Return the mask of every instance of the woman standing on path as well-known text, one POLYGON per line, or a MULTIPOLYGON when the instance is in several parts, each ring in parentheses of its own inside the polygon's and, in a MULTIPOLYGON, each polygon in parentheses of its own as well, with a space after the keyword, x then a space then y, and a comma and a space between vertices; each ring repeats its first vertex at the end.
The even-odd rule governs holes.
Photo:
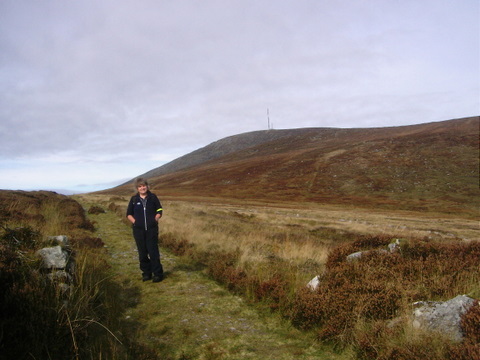
POLYGON ((133 234, 138 250, 140 266, 143 281, 151 280, 153 275, 153 282, 159 282, 163 280, 163 268, 160 261, 160 255, 158 245, 158 222, 162 215, 163 210, 160 202, 157 196, 150 192, 147 180, 142 178, 137 178, 134 183, 137 194, 132 196, 128 205, 126 214, 128 219, 132 224, 133 234))

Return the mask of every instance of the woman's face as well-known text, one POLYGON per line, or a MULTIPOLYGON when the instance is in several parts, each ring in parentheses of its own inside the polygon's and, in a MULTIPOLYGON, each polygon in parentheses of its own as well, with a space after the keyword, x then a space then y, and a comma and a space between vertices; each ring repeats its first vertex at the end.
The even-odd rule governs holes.
POLYGON ((148 191, 148 187, 145 185, 138 185, 137 189, 140 195, 146 195, 147 191, 148 191))

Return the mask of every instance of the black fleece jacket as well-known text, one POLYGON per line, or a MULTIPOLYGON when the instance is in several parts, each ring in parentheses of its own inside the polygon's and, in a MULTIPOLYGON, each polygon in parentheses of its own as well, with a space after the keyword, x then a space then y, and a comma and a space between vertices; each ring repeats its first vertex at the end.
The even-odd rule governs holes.
POLYGON ((162 214, 163 211, 162 206, 157 196, 149 191, 148 191, 146 199, 142 199, 138 193, 136 195, 132 196, 128 205, 126 215, 132 215, 135 219, 134 227, 143 228, 146 230, 149 228, 158 227, 158 223, 155 219, 156 214, 162 214))

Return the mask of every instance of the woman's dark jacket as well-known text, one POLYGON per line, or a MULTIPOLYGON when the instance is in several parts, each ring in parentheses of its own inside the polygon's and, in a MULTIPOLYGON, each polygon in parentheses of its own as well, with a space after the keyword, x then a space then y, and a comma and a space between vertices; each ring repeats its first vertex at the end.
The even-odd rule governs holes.
POLYGON ((159 226, 155 218, 156 214, 162 214, 163 211, 162 206, 157 196, 149 191, 148 190, 146 199, 142 199, 138 193, 136 195, 132 196, 128 205, 126 216, 131 215, 135 218, 135 222, 132 227, 147 229, 159 226))

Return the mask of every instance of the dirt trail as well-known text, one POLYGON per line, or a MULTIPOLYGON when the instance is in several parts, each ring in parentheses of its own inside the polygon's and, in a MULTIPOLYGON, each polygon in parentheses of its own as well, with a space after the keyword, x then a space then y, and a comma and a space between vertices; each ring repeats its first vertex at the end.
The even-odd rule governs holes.
MULTIPOLYGON (((345 358, 318 344, 312 335, 300 332, 273 314, 263 312, 244 302, 241 297, 235 296, 207 277, 201 269, 184 259, 177 257, 161 248, 163 266, 165 271, 165 279, 162 283, 142 282, 138 265, 137 254, 130 230, 112 211, 104 214, 88 216, 96 222, 97 235, 105 242, 116 279, 125 291, 118 296, 127 299, 131 306, 125 315, 125 320, 131 322, 136 331, 138 341, 164 359, 338 359, 345 358)), ((90 204, 80 198, 84 207, 88 208, 90 204)))

